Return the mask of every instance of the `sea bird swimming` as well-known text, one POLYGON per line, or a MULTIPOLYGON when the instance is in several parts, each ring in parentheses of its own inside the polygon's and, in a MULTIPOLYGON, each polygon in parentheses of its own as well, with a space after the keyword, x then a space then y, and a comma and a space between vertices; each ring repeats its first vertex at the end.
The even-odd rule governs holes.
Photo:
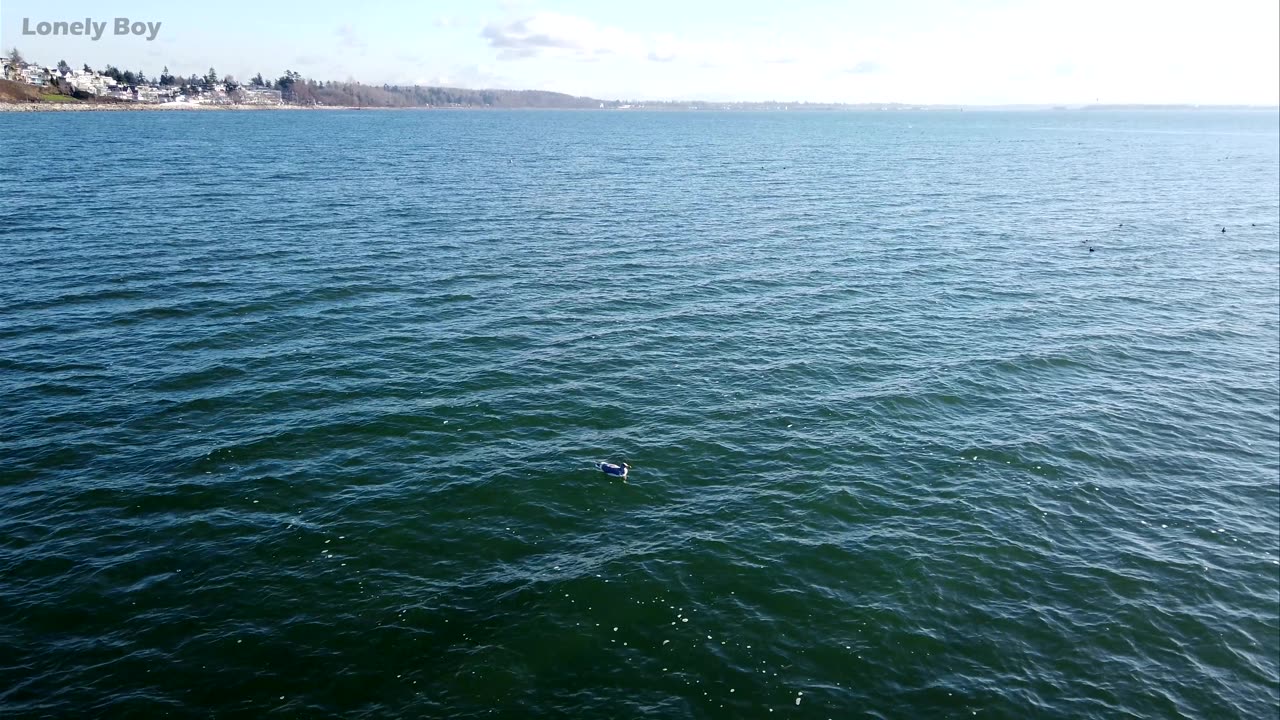
POLYGON ((595 463, 596 468, 609 475, 619 477, 626 478, 630 466, 626 462, 618 463, 613 463, 601 461, 595 463))

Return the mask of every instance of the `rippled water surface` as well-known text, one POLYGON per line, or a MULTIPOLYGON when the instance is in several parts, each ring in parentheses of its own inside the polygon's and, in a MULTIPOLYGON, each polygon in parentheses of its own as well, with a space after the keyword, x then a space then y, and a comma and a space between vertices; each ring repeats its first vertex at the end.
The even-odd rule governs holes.
POLYGON ((1280 135, 1276 113, 657 114, 538 112, 24 113, 0 117, 0 708, 3 716, 345 717, 1274 718, 1280 698, 1280 135), (630 460, 628 484, 591 469, 602 458, 630 460))

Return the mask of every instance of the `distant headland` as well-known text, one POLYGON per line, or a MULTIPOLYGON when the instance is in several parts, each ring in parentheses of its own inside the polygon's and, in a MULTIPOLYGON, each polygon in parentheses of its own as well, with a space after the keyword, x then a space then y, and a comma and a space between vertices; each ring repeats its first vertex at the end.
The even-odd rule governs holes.
POLYGON ((372 85, 352 81, 342 82, 313 80, 291 70, 272 80, 259 73, 244 83, 211 67, 204 75, 176 76, 166 67, 155 76, 111 66, 96 70, 86 64, 77 69, 64 60, 48 66, 26 60, 16 47, 0 56, 0 111, 51 110, 374 109, 406 109, 419 108, 657 110, 680 111, 713 110, 763 111, 945 111, 984 110, 1118 110, 1275 109, 1255 106, 1143 105, 1017 105, 997 106, 884 103, 833 103, 790 101, 725 102, 696 100, 644 101, 609 100, 538 90, 468 89, 436 86, 372 85))

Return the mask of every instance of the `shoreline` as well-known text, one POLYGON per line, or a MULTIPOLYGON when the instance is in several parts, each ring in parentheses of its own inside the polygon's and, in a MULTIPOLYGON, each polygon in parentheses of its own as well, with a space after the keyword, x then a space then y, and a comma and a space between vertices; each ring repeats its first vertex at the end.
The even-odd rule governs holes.
POLYGON ((147 104, 143 103, 42 102, 17 103, 9 102, 0 102, 0 113, 7 112, 135 112, 140 111, 177 112, 226 111, 274 111, 351 110, 382 109, 333 106, 265 105, 238 104, 224 105, 205 105, 178 103, 147 104))
MULTIPOLYGON (((300 105, 150 103, 115 102, 111 103, 79 102, 12 102, 0 101, 0 113, 45 112, 173 112, 342 111, 418 111, 499 110, 572 111, 603 112, 613 111, 688 112, 714 112, 721 111, 744 112, 778 112, 777 108, 745 108, 725 107, 692 108, 670 107, 610 108, 583 107, 579 108, 462 106, 368 106, 300 105)), ((918 107, 900 108, 870 107, 850 107, 798 108, 792 111, 806 113, 837 112, 885 112, 908 113, 953 112, 1057 112, 1059 108, 1018 108, 974 106, 970 107, 918 107)), ((1205 106, 1199 107, 1093 107, 1068 108, 1072 111, 1115 112, 1159 112, 1248 111, 1277 112, 1280 108, 1268 107, 1205 106)))
POLYGON ((153 104, 149 103, 33 102, 0 102, 0 113, 11 112, 153 112, 262 111, 444 111, 477 110, 493 111, 504 110, 573 111, 606 111, 612 109, 588 108, 567 108, 460 106, 348 106, 326 105, 270 105, 236 104, 202 105, 178 103, 167 103, 153 104))

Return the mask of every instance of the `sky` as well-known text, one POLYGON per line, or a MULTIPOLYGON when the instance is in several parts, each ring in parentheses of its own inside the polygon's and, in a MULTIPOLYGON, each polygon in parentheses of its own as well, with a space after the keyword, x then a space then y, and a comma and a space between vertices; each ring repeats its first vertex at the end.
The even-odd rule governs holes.
POLYGON ((1275 0, 902 0, 895 2, 852 0, 661 0, 598 2, 579 0, 359 0, 174 2, 149 0, 0 0, 0 42, 34 61, 141 70, 154 77, 166 65, 176 74, 205 74, 210 67, 244 81, 259 72, 270 79, 289 69, 315 79, 482 88, 543 89, 607 99, 748 101, 889 102, 972 105, 1122 103, 1280 104, 1280 3, 1275 0), (27 35, 23 24, 87 19, 110 24, 103 37, 27 35), (161 24, 154 38, 113 34, 114 18, 161 24))

